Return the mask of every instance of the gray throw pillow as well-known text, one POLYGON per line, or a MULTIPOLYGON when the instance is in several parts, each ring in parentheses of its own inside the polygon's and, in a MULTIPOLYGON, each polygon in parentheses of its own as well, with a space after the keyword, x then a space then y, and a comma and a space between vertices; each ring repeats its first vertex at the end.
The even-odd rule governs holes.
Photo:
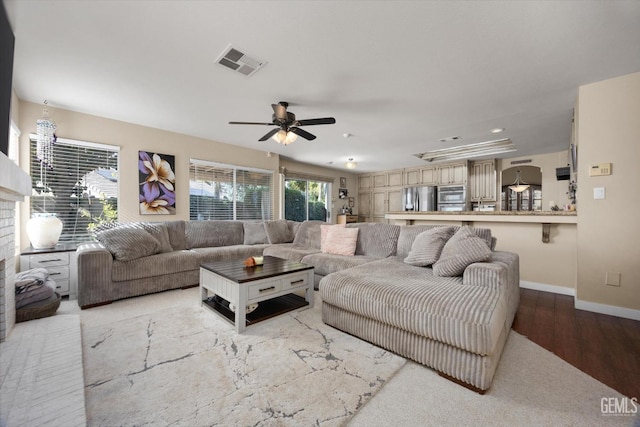
POLYGON ((440 257, 432 266, 434 275, 439 276, 446 276, 450 277, 462 275, 467 266, 473 263, 487 261, 491 256, 492 252, 485 239, 478 237, 470 227, 463 227, 445 244, 440 257))
POLYGON ((265 229, 264 223, 261 221, 257 222, 244 222, 243 226, 244 228, 244 244, 247 245, 260 244, 264 244, 268 243, 268 238, 265 229))
POLYGON ((142 228, 132 227, 118 227, 100 232, 96 236, 97 240, 104 245, 106 249, 110 251, 116 260, 123 261, 129 261, 155 254, 160 253, 161 246, 157 239, 142 228))
POLYGON ((423 267, 430 266, 438 260, 446 243, 450 239, 454 232, 454 227, 436 227, 418 234, 413 243, 410 252, 404 260, 406 264, 423 267))
POLYGON ((293 242, 294 236, 289 227, 287 220, 273 220, 264 222, 264 227, 270 244, 286 243, 293 242))

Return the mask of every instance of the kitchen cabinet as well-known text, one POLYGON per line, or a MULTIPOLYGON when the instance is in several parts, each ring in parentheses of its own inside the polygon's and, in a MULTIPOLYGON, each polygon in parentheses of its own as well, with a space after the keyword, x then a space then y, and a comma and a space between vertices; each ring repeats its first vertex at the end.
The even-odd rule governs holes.
POLYGON ((438 182, 438 175, 436 167, 426 167, 421 169, 421 185, 436 185, 438 182))
POLYGON ((497 201, 496 196, 497 178, 495 164, 495 159, 485 160, 472 162, 470 169, 470 194, 472 202, 493 202, 497 201))
POLYGON ((367 222, 371 216, 371 192, 364 192, 358 194, 358 214, 360 222, 367 222))
POLYGON ((367 174, 368 175, 359 175, 358 178, 359 185, 359 189, 365 189, 367 190, 372 188, 372 179, 371 175, 367 174))
POLYGON ((462 163, 458 163, 438 166, 437 175, 439 185, 467 184, 467 167, 466 162, 462 163))
POLYGON ((377 188, 386 187, 387 185, 387 180, 388 176, 386 172, 382 173, 372 174, 373 184, 373 188, 377 188))
POLYGON ((420 184, 421 182, 421 169, 419 168, 416 168, 412 169, 406 169, 404 172, 404 185, 407 186, 415 186, 420 184))
POLYGON ((403 171, 401 170, 394 170, 396 171, 391 171, 387 173, 387 185, 391 187, 396 186, 402 186, 403 184, 403 171))

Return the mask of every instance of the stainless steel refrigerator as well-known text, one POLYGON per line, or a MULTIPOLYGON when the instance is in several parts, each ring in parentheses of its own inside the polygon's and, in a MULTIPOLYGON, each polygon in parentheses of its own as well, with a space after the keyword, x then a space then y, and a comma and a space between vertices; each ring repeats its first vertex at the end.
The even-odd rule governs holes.
POLYGON ((437 209, 436 201, 437 193, 437 186, 421 186, 419 187, 410 187, 403 189, 403 202, 402 206, 405 211, 436 211, 437 209))

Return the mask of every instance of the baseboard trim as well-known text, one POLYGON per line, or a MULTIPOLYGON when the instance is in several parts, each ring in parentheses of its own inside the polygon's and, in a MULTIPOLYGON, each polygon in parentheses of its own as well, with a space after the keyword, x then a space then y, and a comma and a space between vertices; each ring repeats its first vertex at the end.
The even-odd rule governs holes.
POLYGON ((557 294, 572 296, 574 297, 574 306, 577 309, 619 317, 640 321, 640 310, 631 309, 623 307, 614 306, 586 301, 575 299, 575 289, 555 285, 526 281, 520 281, 520 288, 530 289, 538 291, 549 292, 557 294))
POLYGON ((526 281, 520 281, 520 287, 522 288, 535 290, 539 291, 548 292, 564 295, 575 296, 575 289, 560 286, 541 283, 526 281))
POLYGON ((597 303, 575 299, 575 308, 577 309, 589 311, 619 317, 640 321, 640 310, 631 309, 623 307, 614 306, 597 303))

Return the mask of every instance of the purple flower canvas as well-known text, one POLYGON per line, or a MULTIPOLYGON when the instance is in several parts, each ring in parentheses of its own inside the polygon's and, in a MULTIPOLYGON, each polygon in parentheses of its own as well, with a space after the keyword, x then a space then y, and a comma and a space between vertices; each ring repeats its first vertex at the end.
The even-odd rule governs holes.
POLYGON ((139 171, 139 200, 140 214, 144 215, 151 214, 175 214, 175 176, 174 172, 175 164, 175 156, 155 153, 151 153, 146 151, 139 151, 138 167, 139 171))

